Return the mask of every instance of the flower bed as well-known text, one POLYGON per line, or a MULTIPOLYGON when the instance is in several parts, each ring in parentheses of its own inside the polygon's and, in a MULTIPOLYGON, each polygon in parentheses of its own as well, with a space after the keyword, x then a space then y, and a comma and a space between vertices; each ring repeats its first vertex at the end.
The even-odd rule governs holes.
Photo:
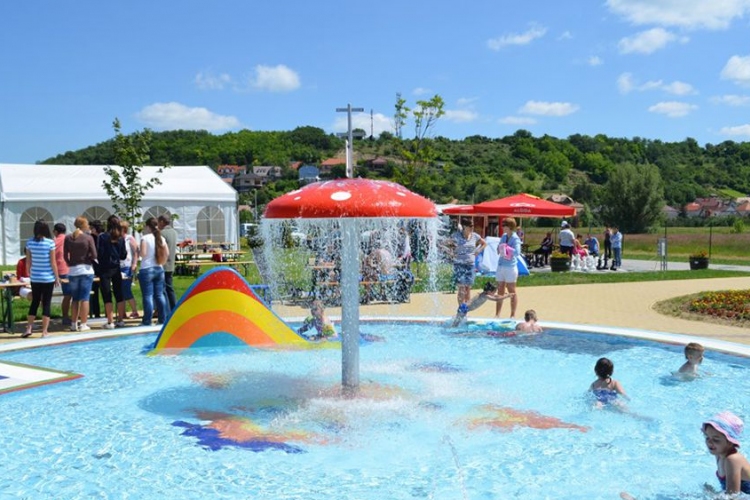
POLYGON ((709 292, 704 293, 698 298, 690 301, 688 308, 690 312, 735 320, 747 321, 750 320, 750 290, 729 290, 731 291, 709 292))

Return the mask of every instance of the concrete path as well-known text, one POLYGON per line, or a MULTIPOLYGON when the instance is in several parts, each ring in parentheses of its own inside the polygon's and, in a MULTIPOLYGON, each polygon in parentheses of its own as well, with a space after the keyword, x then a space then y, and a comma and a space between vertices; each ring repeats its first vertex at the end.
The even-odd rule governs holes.
MULTIPOLYGON (((542 323, 546 321, 650 330, 706 337, 750 345, 750 330, 741 328, 698 321, 691 321, 663 315, 652 309, 656 303, 671 298, 700 292, 737 289, 750 289, 750 277, 663 281, 654 273, 655 281, 606 284, 585 284, 524 288, 522 277, 519 282, 517 318, 521 318, 526 309, 535 309, 542 323)), ((457 307, 456 294, 430 293, 426 294, 412 294, 410 302, 405 304, 378 304, 361 306, 360 314, 364 316, 427 316, 446 317, 454 315, 457 307)), ((623 260, 622 269, 614 272, 654 271, 654 261, 623 260)), ((309 314, 303 307, 274 305, 274 310, 283 317, 300 317, 309 314)), ((488 302, 470 315, 475 318, 493 318, 496 304, 488 302)), ((668 270, 690 269, 687 262, 670 262, 668 270)), ((750 272, 750 266, 712 266, 715 269, 729 269, 750 272)), ((506 319, 510 314, 510 303, 505 302, 501 316, 506 319)), ((329 315, 340 316, 340 308, 329 308, 329 315)))
MULTIPOLYGON (((546 287, 525 287, 521 278, 518 290, 519 303, 516 315, 520 319, 526 309, 535 309, 541 321, 570 323, 640 329, 707 337, 750 345, 750 330, 702 322, 677 319, 659 314, 653 308, 654 303, 670 298, 710 290, 750 289, 750 277, 672 281, 658 281, 659 273, 654 273, 654 281, 629 283, 550 286, 546 287)), ((412 294, 410 303, 394 305, 384 304, 362 305, 360 310, 361 316, 397 316, 446 317, 454 315, 457 307, 456 294, 438 293, 412 294)), ((659 263, 655 261, 623 260, 622 268, 614 272, 657 271, 659 263)), ((307 316, 308 311, 301 307, 274 304, 274 310, 284 318, 307 316)), ((494 303, 489 302, 470 315, 474 318, 494 318, 494 303)), ((50 331, 52 337, 72 335, 61 327, 59 320, 53 320, 50 331)), ((0 333, 0 344, 23 342, 18 334, 0 333)), ((722 266, 711 264, 712 268, 750 272, 750 266, 722 266)), ((688 262, 669 262, 669 271, 688 269, 688 262)), ((93 333, 101 329, 103 322, 90 321, 93 333)), ((509 317, 511 304, 505 303, 502 317, 509 317)), ((329 315, 340 316, 340 308, 329 308, 329 315)), ((36 329, 29 342, 39 337, 38 320, 36 329)), ((16 325, 16 332, 23 332, 23 322, 16 325)), ((128 326, 137 326, 140 320, 130 320, 128 326)), ((548 272, 548 269, 532 269, 532 272, 548 272)), ((592 271, 608 273, 613 271, 592 271)))

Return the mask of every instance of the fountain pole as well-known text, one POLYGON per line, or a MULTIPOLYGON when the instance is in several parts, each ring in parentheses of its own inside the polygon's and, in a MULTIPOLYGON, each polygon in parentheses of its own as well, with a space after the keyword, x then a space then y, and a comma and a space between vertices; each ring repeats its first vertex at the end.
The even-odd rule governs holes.
POLYGON ((360 238, 357 220, 353 218, 341 218, 341 263, 342 267, 341 278, 342 318, 341 324, 342 338, 342 384, 345 391, 353 392, 357 390, 359 383, 359 279, 360 272, 359 257, 359 242, 360 238))

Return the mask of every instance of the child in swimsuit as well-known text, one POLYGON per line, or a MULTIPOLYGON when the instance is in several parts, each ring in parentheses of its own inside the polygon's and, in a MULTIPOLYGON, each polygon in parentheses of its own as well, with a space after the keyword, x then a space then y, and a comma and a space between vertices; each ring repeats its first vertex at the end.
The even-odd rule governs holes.
POLYGON ((685 346, 684 352, 686 361, 679 369, 677 375, 684 378, 694 378, 698 376, 698 368, 703 360, 704 348, 701 344, 692 342, 685 346))
POLYGON ((538 321, 536 313, 533 309, 525 311, 524 318, 524 322, 519 322, 514 329, 518 332, 527 333, 539 333, 543 332, 542 327, 536 322, 538 321))
MULTIPOLYGON (((744 425, 742 419, 727 410, 720 413, 703 423, 702 428, 705 438, 706 445, 710 453, 716 457, 717 468, 716 475, 723 491, 728 494, 743 493, 750 493, 750 462, 737 450, 740 446, 739 438, 743 430, 744 425)), ((708 484, 706 489, 713 489, 708 484)))
POLYGON ((593 394, 596 399, 596 406, 600 408, 606 405, 617 404, 618 396, 622 396, 625 400, 630 400, 619 381, 612 379, 614 367, 612 361, 607 358, 600 358, 595 365, 595 372, 598 378, 591 385, 589 389, 593 394))
POLYGON ((311 315, 307 317, 302 325, 296 332, 310 340, 331 340, 336 338, 337 334, 332 322, 326 317, 323 304, 320 300, 315 300, 311 306, 311 315), (309 336, 303 334, 314 327, 316 333, 309 336))
POLYGON ((455 327, 464 322, 468 312, 472 311, 478 308, 488 300, 496 302, 513 296, 515 293, 509 293, 501 295, 496 294, 497 288, 492 282, 487 282, 484 287, 482 292, 473 299, 467 304, 461 304, 458 309, 456 315, 451 323, 451 327, 455 327))
MULTIPOLYGON (((714 416, 702 424, 702 431, 705 437, 705 443, 710 453, 716 457, 717 468, 716 475, 722 491, 717 491, 714 487, 706 483, 704 487, 707 493, 716 494, 724 492, 734 498, 734 494, 741 493, 750 494, 750 462, 737 450, 740 446, 739 438, 742 433, 744 425, 742 419, 727 410, 714 416)), ((624 500, 636 500, 633 496, 623 491, 619 496, 624 500)), ((727 498, 724 494, 719 498, 727 498)))

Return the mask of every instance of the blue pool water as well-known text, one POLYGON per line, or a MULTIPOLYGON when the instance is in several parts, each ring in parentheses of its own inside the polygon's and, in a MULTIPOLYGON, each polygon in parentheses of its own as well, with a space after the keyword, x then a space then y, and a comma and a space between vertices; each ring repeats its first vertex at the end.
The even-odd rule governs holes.
POLYGON ((700 426, 703 419, 724 408, 748 417, 749 360, 708 352, 702 369, 711 374, 690 382, 677 382, 668 375, 683 363, 681 348, 606 336, 554 330, 535 337, 505 339, 451 335, 438 326, 363 324, 362 331, 385 338, 361 347, 362 396, 351 400, 339 397, 340 351, 294 351, 233 350, 202 355, 146 356, 140 353, 156 336, 140 336, 2 354, 1 359, 84 374, 77 380, 0 396, 4 445, 0 449, 0 498, 61 499, 119 498, 432 499, 573 499, 616 498, 623 489, 640 498, 671 498, 699 494, 704 482, 714 484, 715 463, 704 447, 700 426), (614 360, 615 374, 632 398, 630 414, 593 409, 586 390, 595 377, 592 368, 601 355, 614 360))

